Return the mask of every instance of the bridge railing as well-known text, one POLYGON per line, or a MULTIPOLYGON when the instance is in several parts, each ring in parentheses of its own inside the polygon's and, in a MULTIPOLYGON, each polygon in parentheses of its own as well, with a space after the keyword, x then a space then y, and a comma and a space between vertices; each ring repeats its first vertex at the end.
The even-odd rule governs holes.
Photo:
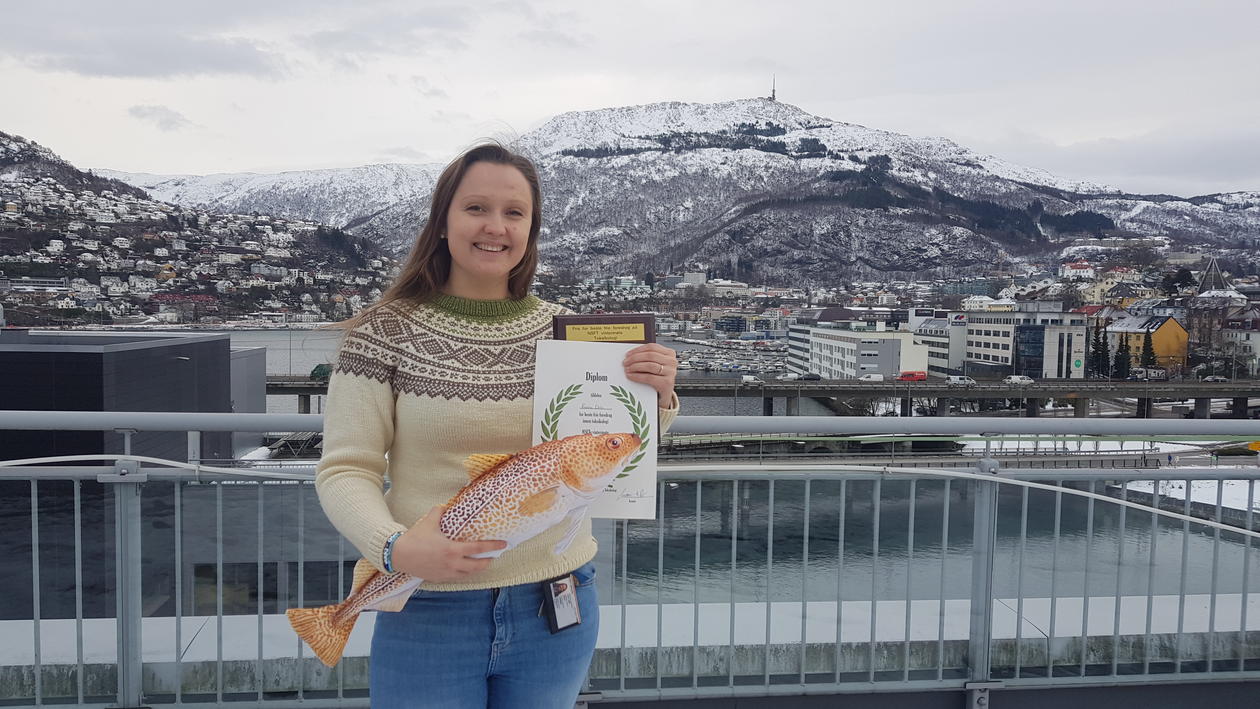
MULTIPOLYGON (((606 700, 924 690, 978 691, 995 683, 1013 687, 1253 679, 1260 676, 1260 608, 1255 608, 1254 487, 1260 471, 1252 465, 1154 470, 1005 470, 986 456, 969 471, 894 467, 775 464, 671 466, 660 470, 655 521, 597 521, 601 635, 590 673, 590 688, 606 700)), ((283 610, 332 602, 346 594, 355 553, 326 522, 315 498, 309 468, 212 469, 197 462, 199 431, 319 430, 319 416, 0 412, 0 430, 117 430, 125 440, 140 430, 187 430, 191 465, 148 461, 124 454, 52 463, 10 461, 0 468, 4 494, 6 641, 0 668, 0 699, 13 705, 148 706, 233 702, 240 706, 361 706, 366 702, 368 621, 360 622, 342 664, 328 671, 295 639, 283 610)), ((684 417, 674 425, 678 432, 787 432, 1009 435, 1134 435, 1136 423, 1153 435, 1260 437, 1253 421, 1130 421, 684 417)))

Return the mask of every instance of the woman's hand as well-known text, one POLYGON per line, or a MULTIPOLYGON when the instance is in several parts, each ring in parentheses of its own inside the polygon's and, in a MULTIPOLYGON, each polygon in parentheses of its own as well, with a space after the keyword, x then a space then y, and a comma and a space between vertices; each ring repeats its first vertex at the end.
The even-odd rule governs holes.
POLYGON ((424 580, 441 583, 463 581, 468 577, 486 569, 491 564, 492 558, 468 558, 474 555, 504 549, 507 542, 496 540, 488 540, 469 542, 451 541, 439 529, 439 520, 444 507, 438 505, 418 521, 394 543, 391 564, 392 568, 424 580))
POLYGON ((624 360, 623 365, 627 378, 632 381, 647 384, 658 392, 658 406, 669 406, 672 400, 677 370, 677 356, 674 350, 655 343, 648 343, 630 350, 624 360))

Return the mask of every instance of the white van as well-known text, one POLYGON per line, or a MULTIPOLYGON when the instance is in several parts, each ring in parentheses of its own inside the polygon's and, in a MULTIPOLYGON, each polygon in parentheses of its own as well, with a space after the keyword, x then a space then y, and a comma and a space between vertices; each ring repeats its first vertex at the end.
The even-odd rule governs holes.
POLYGON ((946 384, 951 387, 958 386, 972 386, 976 385, 976 381, 969 376, 953 375, 947 376, 946 384))
POLYGON ((1021 386, 1034 384, 1035 380, 1029 376, 1023 375, 1007 375, 1002 381, 1004 384, 1021 386))
POLYGON ((751 375, 741 375, 741 383, 749 384, 750 383, 762 383, 762 380, 755 376, 751 375))
POLYGON ((885 382, 884 374, 874 373, 868 373, 860 376, 857 380, 864 382, 885 382))

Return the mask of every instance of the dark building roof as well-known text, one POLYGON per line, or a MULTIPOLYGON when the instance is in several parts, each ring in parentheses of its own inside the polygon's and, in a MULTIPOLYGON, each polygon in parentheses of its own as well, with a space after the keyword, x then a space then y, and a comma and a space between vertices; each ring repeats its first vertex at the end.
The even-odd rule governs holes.
POLYGON ((1220 290, 1226 290, 1230 288, 1225 280, 1220 270, 1215 257, 1211 257, 1207 266, 1201 275, 1198 290, 1199 293, 1220 290))

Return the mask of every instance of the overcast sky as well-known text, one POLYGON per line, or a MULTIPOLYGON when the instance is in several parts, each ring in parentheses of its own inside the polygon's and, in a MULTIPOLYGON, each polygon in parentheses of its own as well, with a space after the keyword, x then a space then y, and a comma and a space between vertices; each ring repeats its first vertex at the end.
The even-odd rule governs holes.
POLYGON ((404 2, 368 0, 27 1, 5 5, 0 36, 0 129, 41 143, 80 166, 155 173, 264 172, 385 162, 444 162, 477 137, 522 134, 560 112, 671 100, 711 102, 768 94, 771 75, 777 75, 779 99, 824 117, 914 135, 939 135, 1008 160, 1133 191, 1184 194, 1260 189, 1260 1, 986 0, 719 2, 404 2))

